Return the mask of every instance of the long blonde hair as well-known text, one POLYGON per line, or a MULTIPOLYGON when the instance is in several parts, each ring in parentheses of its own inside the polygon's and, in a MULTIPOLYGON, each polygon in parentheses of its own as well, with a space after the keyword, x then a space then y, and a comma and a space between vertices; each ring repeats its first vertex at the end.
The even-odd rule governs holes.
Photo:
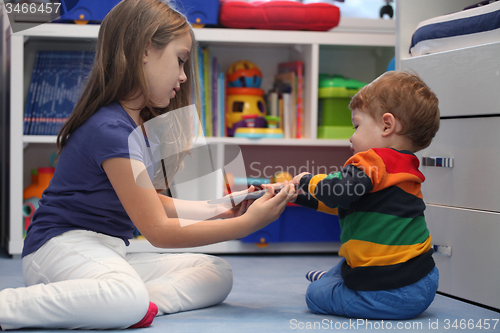
POLYGON ((144 96, 149 96, 149 91, 143 67, 143 55, 146 48, 150 43, 159 50, 165 48, 168 43, 179 35, 190 32, 192 40, 191 56, 184 66, 187 79, 167 108, 157 109, 146 97, 140 115, 144 122, 167 112, 194 103, 199 105, 198 82, 196 78, 193 58, 197 55, 197 46, 192 28, 184 15, 176 11, 166 0, 123 0, 114 7, 103 20, 99 32, 94 64, 80 98, 70 116, 59 132, 57 139, 57 146, 60 153, 72 133, 93 115, 101 107, 110 103, 125 100, 134 93, 138 92, 144 96))

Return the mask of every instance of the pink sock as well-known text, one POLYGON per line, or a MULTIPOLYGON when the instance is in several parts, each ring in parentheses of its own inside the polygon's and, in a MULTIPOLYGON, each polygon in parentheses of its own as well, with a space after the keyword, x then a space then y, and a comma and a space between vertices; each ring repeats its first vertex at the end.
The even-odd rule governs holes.
POLYGON ((147 312, 143 319, 137 323, 129 327, 132 328, 142 328, 150 326, 158 312, 158 308, 155 303, 151 302, 149 302, 149 307, 147 312))

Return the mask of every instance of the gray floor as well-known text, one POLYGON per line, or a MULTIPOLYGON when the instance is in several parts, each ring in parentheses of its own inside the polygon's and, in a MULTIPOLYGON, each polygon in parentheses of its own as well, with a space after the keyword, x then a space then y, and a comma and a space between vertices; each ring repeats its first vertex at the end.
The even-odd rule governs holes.
MULTIPOLYGON (((327 270, 340 259, 333 255, 287 255, 243 256, 225 255, 224 258, 233 266, 234 280, 233 290, 224 303, 214 307, 159 317, 156 318, 152 326, 141 330, 141 332, 183 333, 194 332, 238 332, 238 333, 311 331, 402 332, 448 332, 452 331, 487 332, 500 332, 500 313, 452 299, 438 294, 429 309, 415 319, 406 321, 371 321, 350 319, 333 316, 319 316, 308 311, 305 303, 304 296, 308 283, 304 276, 307 271, 315 269, 327 270), (485 330, 485 319, 489 319, 490 328, 485 330), (477 327, 478 322, 483 324, 482 330, 477 327), (474 323, 474 329, 467 326, 474 323)), ((0 289, 23 286, 20 259, 9 259, 0 249, 0 289)), ((50 332, 46 330, 22 330, 22 332, 50 332)), ((57 332, 70 332, 65 329, 57 332)))

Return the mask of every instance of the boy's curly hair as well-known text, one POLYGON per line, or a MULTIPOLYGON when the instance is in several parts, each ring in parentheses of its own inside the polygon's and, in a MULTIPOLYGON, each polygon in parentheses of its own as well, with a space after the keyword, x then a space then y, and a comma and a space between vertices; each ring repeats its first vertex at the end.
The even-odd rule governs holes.
POLYGON ((432 140, 439 128, 440 120, 440 114, 438 106, 438 98, 416 73, 407 71, 390 71, 385 73, 363 88, 353 97, 349 105, 350 110, 357 109, 370 115, 375 119, 379 119, 384 113, 390 113, 402 124, 402 130, 397 134, 404 135, 410 139, 412 143, 414 152, 421 150, 429 146, 432 140))

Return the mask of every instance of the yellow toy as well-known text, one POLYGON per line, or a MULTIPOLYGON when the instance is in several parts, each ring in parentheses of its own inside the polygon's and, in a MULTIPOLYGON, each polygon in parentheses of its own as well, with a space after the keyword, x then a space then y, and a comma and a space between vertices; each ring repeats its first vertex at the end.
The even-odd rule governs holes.
POLYGON ((228 136, 234 136, 236 129, 242 127, 265 128, 266 124, 264 117, 267 111, 263 97, 264 91, 258 88, 227 88, 227 104, 228 110, 226 115, 228 131, 228 136), (254 120, 249 119, 253 117, 247 117, 247 121, 242 117, 247 116, 253 116, 254 120))
POLYGON ((285 181, 291 181, 293 178, 293 176, 289 173, 285 171, 279 171, 281 172, 277 172, 271 179, 271 183, 281 183, 285 181))
POLYGON ((264 92, 260 87, 262 76, 260 69, 253 63, 247 60, 244 60, 233 63, 230 67, 227 74, 228 87, 227 90, 227 112, 226 116, 227 128, 227 135, 231 137, 262 138, 283 138, 283 131, 274 125, 275 121, 273 118, 273 126, 267 129, 268 123, 265 118, 267 114, 266 104, 264 98, 264 92))

